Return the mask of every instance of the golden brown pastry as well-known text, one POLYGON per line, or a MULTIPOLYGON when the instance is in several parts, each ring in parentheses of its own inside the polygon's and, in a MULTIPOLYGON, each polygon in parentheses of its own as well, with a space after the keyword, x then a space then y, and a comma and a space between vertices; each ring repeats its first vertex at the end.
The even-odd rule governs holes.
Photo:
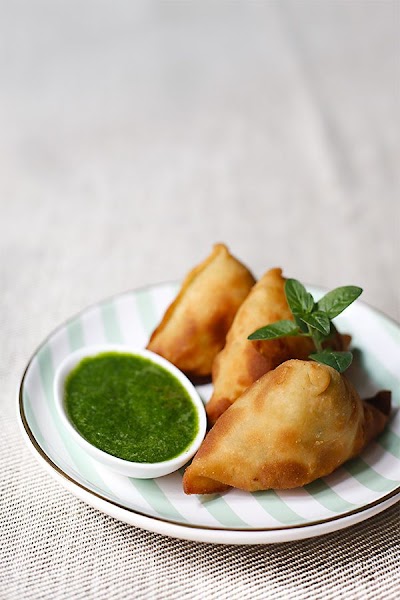
POLYGON ((248 269, 230 254, 226 246, 222 244, 216 244, 210 256, 187 275, 176 298, 167 310, 161 322, 151 336, 147 348, 167 359, 192 378, 209 377, 214 358, 224 345, 227 333, 238 309, 256 281, 248 269))
POLYGON ((292 319, 292 315, 287 303, 284 291, 285 280, 281 269, 275 268, 266 272, 262 278, 255 285, 238 311, 231 327, 228 333, 225 346, 215 359, 212 371, 212 376, 214 389, 212 397, 206 407, 209 421, 212 425, 218 418, 253 382, 288 358, 306 358, 312 349, 312 344, 308 338, 284 338, 276 340, 260 341, 250 341, 246 338, 257 329, 261 327, 282 319, 292 319), (260 351, 264 344, 265 348, 264 356, 260 351))
MULTIPOLYGON (((184 474, 183 483, 185 494, 201 494, 225 491, 230 486, 249 491, 293 488, 307 484, 316 479, 328 475, 347 460, 359 454, 366 445, 384 429, 389 416, 370 403, 362 401, 350 383, 333 368, 311 361, 289 360, 265 375, 251 386, 220 418, 208 434, 193 461, 184 474)), ((387 398, 385 412, 390 413, 387 398)))
MULTIPOLYGON (((280 320, 288 319, 293 320, 293 316, 287 302, 284 289, 286 280, 282 275, 281 268, 273 268, 265 273, 253 288, 239 309, 228 333, 225 346, 215 359, 212 371, 213 387, 213 394, 206 407, 209 423, 213 424, 226 409, 257 379, 283 362, 291 358, 306 359, 314 349, 311 339, 303 337, 288 337, 274 340, 250 341, 246 338, 257 329, 280 320)), ((345 340, 338 334, 331 342, 332 347, 338 350, 344 349, 350 339, 345 340)))

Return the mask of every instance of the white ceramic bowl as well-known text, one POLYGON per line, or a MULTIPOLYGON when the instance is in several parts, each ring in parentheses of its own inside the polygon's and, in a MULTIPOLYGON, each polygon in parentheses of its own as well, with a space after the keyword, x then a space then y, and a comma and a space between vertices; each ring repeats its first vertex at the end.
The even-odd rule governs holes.
POLYGON ((194 386, 184 374, 167 360, 150 351, 142 349, 133 349, 128 346, 113 344, 103 344, 95 346, 85 347, 74 352, 67 356, 57 368, 54 380, 54 393, 56 405, 62 422, 72 438, 90 455, 105 466, 122 475, 143 479, 159 477, 176 471, 189 461, 197 451, 205 435, 207 422, 204 405, 194 386), (126 353, 148 359, 164 368, 176 377, 189 394, 198 415, 199 423, 198 433, 188 448, 182 453, 176 457, 166 461, 154 463, 140 463, 128 461, 114 456, 99 449, 86 440, 77 430, 71 422, 65 408, 64 399, 64 389, 66 377, 78 364, 84 358, 94 356, 106 352, 117 352, 126 353))

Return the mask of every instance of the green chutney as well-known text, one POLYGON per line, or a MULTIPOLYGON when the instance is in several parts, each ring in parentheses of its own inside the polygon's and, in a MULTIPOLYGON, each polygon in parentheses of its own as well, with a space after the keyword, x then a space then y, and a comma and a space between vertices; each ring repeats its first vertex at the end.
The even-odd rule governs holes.
POLYGON ((107 453, 125 460, 142 463, 162 462, 176 457, 186 450, 200 429, 198 415, 189 394, 176 377, 162 367, 145 358, 127 353, 107 352, 91 357, 85 358, 72 370, 66 379, 64 400, 67 413, 75 428, 88 442, 107 453))

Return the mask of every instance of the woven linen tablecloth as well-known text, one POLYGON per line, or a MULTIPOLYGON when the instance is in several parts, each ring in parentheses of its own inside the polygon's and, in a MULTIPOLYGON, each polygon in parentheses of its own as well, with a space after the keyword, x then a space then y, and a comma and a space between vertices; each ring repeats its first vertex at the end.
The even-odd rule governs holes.
POLYGON ((398 599, 399 595, 399 504, 350 528, 312 539, 269 545, 231 546, 184 541, 144 531, 104 515, 68 493, 37 462, 22 440, 16 417, 16 389, 29 358, 49 332, 84 307, 121 291, 167 280, 177 281, 209 253, 212 243, 222 241, 259 276, 271 266, 282 266, 289 275, 327 288, 351 283, 364 287, 363 300, 400 321, 399 214, 399 1, 384 0, 248 2, 124 2, 24 0, 0 3, 0 402, 0 599, 145 598, 398 599))

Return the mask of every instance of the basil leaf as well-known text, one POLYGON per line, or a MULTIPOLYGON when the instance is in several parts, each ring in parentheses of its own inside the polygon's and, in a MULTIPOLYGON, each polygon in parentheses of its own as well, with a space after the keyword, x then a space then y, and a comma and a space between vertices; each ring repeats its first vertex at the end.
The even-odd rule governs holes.
POLYGON ((330 331, 329 338, 331 338, 338 334, 339 333, 336 327, 332 321, 330 323, 330 331))
POLYGON ((290 308, 294 316, 301 316, 301 313, 310 314, 314 307, 314 301, 313 297, 299 281, 294 279, 288 279, 285 283, 285 294, 290 308))
POLYGON ((294 336, 298 335, 299 331, 299 327, 292 321, 288 320, 282 320, 274 323, 261 328, 257 330, 247 337, 250 340, 267 340, 279 338, 289 336, 294 336))
POLYGON ((325 312, 330 319, 334 318, 338 315, 360 296, 363 290, 359 287, 355 286, 342 286, 344 287, 339 287, 329 292, 320 299, 317 304, 319 310, 325 312))
POLYGON ((350 365, 352 361, 353 357, 352 352, 341 352, 337 351, 323 350, 322 352, 314 353, 310 354, 309 357, 317 362, 327 365, 336 369, 339 373, 343 373, 350 365))
POLYGON ((312 340, 314 341, 314 345, 315 345, 317 349, 316 342, 318 342, 322 345, 325 342, 330 339, 331 335, 327 336, 315 329, 314 329, 312 333, 312 340))
POLYGON ((330 320, 328 316, 324 312, 320 311, 315 311, 311 314, 305 315, 301 315, 300 318, 311 327, 315 329, 319 332, 326 336, 330 335, 330 320))
POLYGON ((307 325, 300 317, 296 316, 294 317, 295 321, 295 322, 303 333, 308 333, 308 329, 307 325))

